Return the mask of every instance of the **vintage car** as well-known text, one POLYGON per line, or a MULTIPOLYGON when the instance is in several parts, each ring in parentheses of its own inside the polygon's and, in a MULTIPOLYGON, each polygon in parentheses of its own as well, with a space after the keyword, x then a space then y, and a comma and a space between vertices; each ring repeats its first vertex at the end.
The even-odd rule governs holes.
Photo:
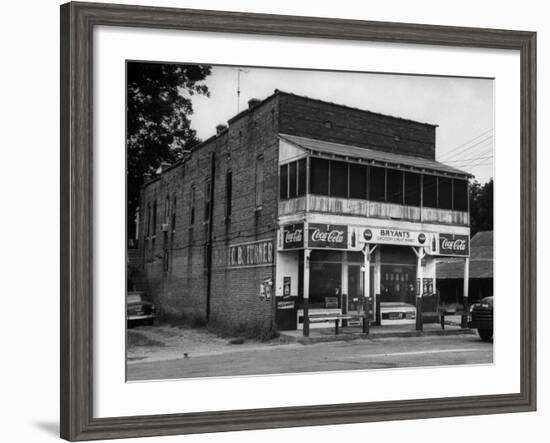
POLYGON ((133 291, 127 293, 127 324, 129 328, 138 324, 153 325, 156 311, 153 303, 147 300, 147 298, 144 292, 137 291, 133 291))
POLYGON ((479 303, 473 304, 471 308, 471 320, 468 325, 470 328, 477 329, 481 339, 485 341, 490 341, 493 337, 493 296, 482 298, 479 303))

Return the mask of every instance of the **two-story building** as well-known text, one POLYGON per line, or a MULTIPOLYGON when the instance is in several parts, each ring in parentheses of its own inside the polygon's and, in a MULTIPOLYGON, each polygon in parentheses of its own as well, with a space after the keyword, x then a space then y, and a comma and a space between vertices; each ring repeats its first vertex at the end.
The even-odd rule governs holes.
POLYGON ((468 173, 436 161, 436 126, 277 91, 262 101, 250 100, 248 108, 217 128, 217 133, 194 149, 183 161, 164 170, 162 174, 144 185, 141 200, 139 236, 147 288, 163 315, 210 320, 229 328, 254 330, 263 335, 275 329, 301 329, 305 312, 351 312, 363 310, 365 298, 370 301, 372 321, 381 324, 409 324, 421 327, 421 298, 435 292, 437 256, 464 257, 466 274, 469 248, 468 173))

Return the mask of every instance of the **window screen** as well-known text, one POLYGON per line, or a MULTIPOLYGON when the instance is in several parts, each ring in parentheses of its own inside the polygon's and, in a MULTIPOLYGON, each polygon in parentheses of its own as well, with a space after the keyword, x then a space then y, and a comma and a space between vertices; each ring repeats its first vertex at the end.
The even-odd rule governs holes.
POLYGON ((324 195, 328 195, 329 185, 329 161, 327 160, 316 158, 311 158, 310 163, 310 185, 312 194, 324 195))
POLYGON ((444 177, 438 177, 438 208, 445 209, 452 209, 452 179, 444 177))
POLYGON ((366 166, 355 164, 350 164, 349 169, 349 178, 350 182, 349 195, 350 198, 365 199, 367 198, 367 170, 366 166))
POLYGON ((453 182, 453 195, 454 209, 460 211, 468 211, 468 183, 466 180, 454 179, 453 182))
POLYGON ((405 204, 412 206, 420 206, 420 175, 415 173, 405 172, 404 176, 405 178, 405 204))
POLYGON ((372 167, 370 169, 370 179, 369 183, 370 195, 370 200, 382 202, 386 201, 385 194, 385 175, 386 171, 384 168, 372 167))
POLYGON ((284 164, 286 165, 281 165, 280 170, 280 199, 283 200, 288 198, 288 164, 284 164))
POLYGON ((348 178, 348 166, 345 162, 331 161, 330 164, 330 195, 336 197, 340 197, 347 198, 348 178))
POLYGON ((289 192, 288 198, 295 198, 297 195, 297 162, 293 162, 288 165, 289 169, 288 173, 289 177, 289 189, 288 194, 289 192))
POLYGON ((396 170, 392 169, 387 169, 387 196, 388 202, 394 203, 403 204, 403 171, 396 170))
POLYGON ((423 175, 423 206, 427 207, 436 208, 437 206, 437 177, 432 175, 423 175))
POLYGON ((307 179, 306 172, 306 166, 307 162, 306 157, 302 159, 298 160, 298 189, 297 194, 298 196, 302 196, 306 194, 307 179))
POLYGON ((228 171, 226 175, 226 217, 230 217, 231 216, 232 208, 232 172, 228 171))

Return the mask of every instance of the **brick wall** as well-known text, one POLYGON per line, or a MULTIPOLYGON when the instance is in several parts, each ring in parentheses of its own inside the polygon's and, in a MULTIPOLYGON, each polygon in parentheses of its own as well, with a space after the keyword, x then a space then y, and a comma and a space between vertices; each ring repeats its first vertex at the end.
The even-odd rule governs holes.
POLYGON ((192 153, 189 160, 168 170, 143 188, 140 210, 144 268, 151 297, 161 317, 170 318, 204 319, 206 315, 207 297, 207 277, 206 260, 208 237, 208 220, 205 216, 208 182, 213 183, 212 245, 213 257, 210 298, 210 320, 227 329, 249 329, 261 334, 271 328, 273 317, 273 304, 259 298, 260 283, 266 278, 274 275, 272 266, 237 269, 227 269, 228 247, 233 244, 271 238, 275 246, 278 184, 277 98, 272 99, 244 113, 219 135, 208 140, 192 153), (157 225, 154 243, 151 235, 146 240, 147 207, 157 199, 157 225), (256 163, 261 155, 264 167, 263 196, 261 208, 256 206, 256 163), (230 219, 226 217, 226 178, 228 171, 232 171, 232 210, 230 219), (160 223, 171 222, 175 198, 176 230, 165 233, 160 231, 160 223), (194 222, 191 226, 191 188, 195 193, 194 222), (211 160, 215 152, 215 177, 211 179, 211 160), (168 254, 168 269, 163 269, 165 249, 168 254), (169 204, 166 221, 164 217, 167 195, 169 204))
POLYGON ((283 133, 376 149, 384 151, 417 156, 424 158, 435 159, 435 126, 365 111, 344 106, 340 106, 317 100, 285 93, 278 94, 280 102, 280 132, 283 133))

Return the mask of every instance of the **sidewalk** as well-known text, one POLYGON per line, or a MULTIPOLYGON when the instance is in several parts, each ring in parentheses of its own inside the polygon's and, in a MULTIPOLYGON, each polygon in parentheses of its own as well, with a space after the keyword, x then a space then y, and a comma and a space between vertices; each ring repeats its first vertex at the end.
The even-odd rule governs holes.
POLYGON ((334 327, 320 328, 310 328, 310 333, 308 337, 305 337, 302 330, 285 331, 281 331, 281 336, 287 337, 291 341, 304 344, 334 341, 343 341, 359 339, 374 339, 404 337, 439 336, 467 334, 474 334, 475 332, 470 329, 460 327, 460 316, 455 319, 451 319, 445 322, 445 329, 442 329, 440 323, 425 323, 423 326, 423 331, 417 331, 414 324, 409 325, 381 326, 375 326, 371 325, 369 334, 363 334, 361 326, 347 327, 340 327, 338 335, 335 335, 334 327))

